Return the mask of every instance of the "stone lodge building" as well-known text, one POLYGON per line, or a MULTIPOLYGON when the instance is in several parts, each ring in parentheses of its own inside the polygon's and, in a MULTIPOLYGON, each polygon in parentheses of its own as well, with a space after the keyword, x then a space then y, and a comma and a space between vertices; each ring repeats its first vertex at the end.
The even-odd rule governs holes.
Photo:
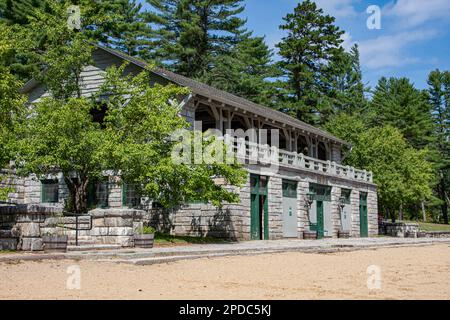
MULTIPOLYGON (((224 133, 229 129, 279 130, 279 152, 275 154, 269 143, 234 142, 237 147, 243 149, 242 160, 248 173, 247 183, 239 191, 241 202, 237 204, 228 204, 219 209, 205 203, 189 203, 172 210, 163 210, 136 195, 132 187, 118 184, 115 177, 110 177, 92 187, 91 206, 97 207, 89 213, 92 218, 90 230, 79 231, 86 241, 132 246, 134 228, 145 220, 156 227, 175 235, 213 236, 243 240, 302 238, 316 231, 319 238, 348 234, 352 237, 370 237, 378 234, 377 192, 370 172, 342 165, 342 149, 350 147, 348 143, 339 139, 328 133, 282 113, 157 67, 152 73, 154 81, 162 84, 173 83, 190 88, 191 94, 183 100, 182 114, 194 127, 197 120, 202 122, 202 130, 217 129, 224 133)), ((67 197, 67 189, 61 176, 40 180, 36 177, 23 178, 13 177, 8 180, 15 188, 15 192, 10 194, 8 209, 0 206, 1 228, 19 226, 24 250, 39 248, 39 237, 55 226, 54 214, 62 212, 64 201, 67 197)), ((145 63, 111 49, 96 47, 93 56, 94 63, 83 71, 82 78, 84 95, 89 95, 100 88, 106 68, 128 62, 126 73, 137 74, 147 67, 145 63)), ((33 80, 26 84, 23 90, 29 97, 30 104, 47 95, 45 87, 33 80)))

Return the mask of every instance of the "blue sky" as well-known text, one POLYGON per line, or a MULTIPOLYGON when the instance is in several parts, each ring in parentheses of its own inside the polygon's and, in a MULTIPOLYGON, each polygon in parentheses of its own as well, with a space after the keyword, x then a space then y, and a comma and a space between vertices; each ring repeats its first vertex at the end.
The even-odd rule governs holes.
MULTIPOLYGON (((338 26, 346 31, 344 46, 349 49, 353 43, 358 43, 360 47, 362 68, 364 81, 373 88, 381 76, 408 77, 415 83, 418 88, 426 88, 426 81, 429 72, 437 68, 444 70, 450 70, 450 0, 328 0, 315 0, 319 7, 323 8, 325 12, 336 17, 338 26), (381 29, 370 30, 367 26, 367 20, 372 15, 366 12, 367 8, 372 5, 377 5, 381 10, 381 29)), ((283 33, 278 27, 282 22, 282 17, 291 12, 300 1, 296 0, 245 0, 246 9, 242 15, 248 19, 248 30, 253 30, 255 35, 264 35, 269 46, 276 51, 275 46, 283 37, 283 33)))

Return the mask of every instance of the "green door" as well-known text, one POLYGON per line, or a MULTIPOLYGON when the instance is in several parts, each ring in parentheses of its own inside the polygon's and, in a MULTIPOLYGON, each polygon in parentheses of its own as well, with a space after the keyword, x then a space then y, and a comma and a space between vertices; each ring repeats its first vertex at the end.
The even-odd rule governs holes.
POLYGON ((250 179, 251 185, 251 224, 250 231, 252 240, 269 240, 268 212, 268 197, 267 192, 268 178, 252 174, 250 179))
POLYGON ((368 221, 367 200, 367 193, 360 192, 360 209, 359 207, 360 212, 360 236, 363 237, 368 237, 368 221))
POLYGON ((324 238, 324 205, 323 201, 317 201, 317 238, 320 239, 324 238))
POLYGON ((256 194, 252 194, 251 197, 251 239, 254 240, 259 240, 260 238, 260 216, 259 211, 260 213, 259 206, 259 196, 256 194))

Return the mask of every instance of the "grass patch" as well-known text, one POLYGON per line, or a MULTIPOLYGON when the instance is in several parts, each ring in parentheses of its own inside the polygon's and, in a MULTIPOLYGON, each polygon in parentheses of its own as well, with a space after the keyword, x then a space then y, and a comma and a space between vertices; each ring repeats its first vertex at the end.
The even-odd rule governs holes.
POLYGON ((16 253, 16 251, 12 250, 0 250, 0 254, 9 254, 16 253))
POLYGON ((210 244, 225 243, 230 242, 225 240, 211 237, 200 237, 178 236, 174 236, 166 234, 156 233, 155 236, 155 241, 154 239, 155 244, 210 244))
POLYGON ((441 224, 437 224, 429 223, 418 222, 419 225, 421 230, 426 231, 450 231, 450 225, 441 224))

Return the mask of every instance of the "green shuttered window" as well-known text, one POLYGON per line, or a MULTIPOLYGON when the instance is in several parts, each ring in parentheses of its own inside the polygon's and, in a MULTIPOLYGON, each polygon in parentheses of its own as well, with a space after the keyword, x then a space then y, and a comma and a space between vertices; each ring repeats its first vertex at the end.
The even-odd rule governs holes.
POLYGON ((59 194, 58 196, 59 189, 59 185, 57 180, 41 180, 41 202, 44 203, 58 203, 59 199, 59 194))
POLYGON ((109 205, 109 184, 106 180, 101 182, 95 183, 89 185, 88 190, 88 207, 91 208, 107 208, 109 205))
POLYGON ((130 184, 124 183, 122 187, 122 202, 123 206, 131 208, 134 208, 139 206, 141 201, 138 186, 134 184, 130 184))

